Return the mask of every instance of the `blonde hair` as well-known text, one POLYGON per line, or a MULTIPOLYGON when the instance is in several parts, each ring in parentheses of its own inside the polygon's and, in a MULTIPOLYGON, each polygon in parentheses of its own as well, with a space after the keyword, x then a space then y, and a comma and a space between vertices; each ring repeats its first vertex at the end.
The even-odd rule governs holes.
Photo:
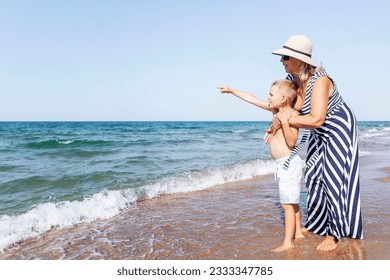
POLYGON ((299 71, 298 76, 300 80, 300 81, 304 82, 306 81, 317 72, 326 70, 321 65, 317 67, 318 66, 313 66, 302 61, 302 63, 299 68, 299 71))
POLYGON ((271 86, 272 87, 276 86, 279 88, 277 89, 283 92, 283 93, 291 104, 292 107, 294 107, 297 95, 297 87, 296 83, 290 80, 285 79, 283 80, 278 80, 274 82, 271 86))

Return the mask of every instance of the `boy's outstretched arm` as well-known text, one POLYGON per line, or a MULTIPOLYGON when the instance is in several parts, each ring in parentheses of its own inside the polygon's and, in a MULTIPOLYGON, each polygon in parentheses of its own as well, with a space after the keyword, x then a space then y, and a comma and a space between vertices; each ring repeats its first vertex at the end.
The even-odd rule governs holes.
POLYGON ((223 86, 218 86, 217 88, 219 89, 221 93, 228 93, 232 94, 249 103, 259 107, 266 110, 271 111, 273 111, 269 108, 268 103, 268 102, 262 100, 249 93, 242 92, 238 90, 231 88, 223 86))

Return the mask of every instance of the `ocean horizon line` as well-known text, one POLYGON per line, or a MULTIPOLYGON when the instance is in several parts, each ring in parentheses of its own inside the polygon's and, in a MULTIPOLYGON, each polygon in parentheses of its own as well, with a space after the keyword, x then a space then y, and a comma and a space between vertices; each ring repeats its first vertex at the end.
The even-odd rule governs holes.
MULTIPOLYGON (((247 122, 270 122, 270 120, 0 120, 0 123, 219 123, 228 122, 232 123, 247 122)), ((390 120, 358 120, 358 122, 390 122, 390 120)))

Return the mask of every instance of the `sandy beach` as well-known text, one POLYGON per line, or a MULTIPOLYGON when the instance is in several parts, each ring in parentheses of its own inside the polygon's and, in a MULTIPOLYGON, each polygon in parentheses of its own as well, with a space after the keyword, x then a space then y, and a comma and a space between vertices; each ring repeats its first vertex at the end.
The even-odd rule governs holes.
MULTIPOLYGON (((383 165, 386 159, 378 160, 371 158, 361 163, 361 196, 364 231, 364 240, 343 239, 337 249, 331 252, 318 252, 314 248, 323 238, 309 232, 304 239, 296 241, 296 248, 279 253, 273 253, 269 251, 279 245, 283 238, 283 216, 278 200, 276 183, 272 175, 260 176, 253 179, 217 186, 208 190, 164 196, 138 202, 120 215, 108 220, 100 220, 65 229, 52 229, 41 237, 27 240, 8 248, 0 254, 0 259, 87 259, 180 260, 202 260, 241 259, 254 260, 258 259, 271 260, 390 260, 390 211, 387 205, 390 194, 390 167, 383 165)), ((302 192, 302 206, 304 206, 305 189, 303 185, 302 192)), ((303 212, 303 219, 307 218, 303 212)))
POLYGON ((380 178, 376 179, 381 182, 390 182, 390 167, 386 167, 382 169, 387 172, 389 175, 389 177, 380 178))

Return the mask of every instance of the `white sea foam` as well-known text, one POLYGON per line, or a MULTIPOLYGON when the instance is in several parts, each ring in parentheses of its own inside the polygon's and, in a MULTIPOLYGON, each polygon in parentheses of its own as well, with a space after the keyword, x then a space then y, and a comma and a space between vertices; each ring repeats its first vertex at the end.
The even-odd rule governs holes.
POLYGON ((163 194, 169 194, 194 191, 206 189, 220 184, 252 178, 256 176, 268 174, 274 172, 274 166, 273 161, 266 161, 256 160, 247 163, 193 172, 188 172, 178 176, 166 177, 156 182, 136 189, 132 188, 119 190, 106 191, 98 193, 81 201, 66 201, 54 203, 50 202, 38 205, 26 213, 16 216, 12 216, 4 215, 0 217, 0 250, 25 239, 38 236, 54 227, 64 228, 73 226, 81 222, 89 222, 99 219, 103 219, 110 218, 118 214, 130 204, 135 202, 141 198, 153 198, 163 194))
POLYGON ((373 153, 369 151, 359 150, 359 156, 367 156, 372 154, 373 153))
POLYGON ((170 194, 182 192, 187 192, 206 189, 220 184, 252 178, 256 176, 268 174, 274 172, 274 164, 270 161, 262 161, 253 161, 243 164, 236 165, 207 170, 199 172, 189 172, 176 177, 168 177, 150 185, 144 186, 143 189, 148 197, 155 197, 161 194, 170 194))
POLYGON ((91 197, 87 198, 82 201, 67 201, 55 203, 46 203, 38 205, 26 213, 16 216, 11 216, 5 215, 0 217, 0 250, 12 244, 30 237, 35 237, 45 232, 53 227, 69 227, 81 222, 89 222, 101 218, 109 218, 119 213, 120 209, 124 208, 126 204, 136 200, 136 196, 131 195, 132 190, 127 190, 125 195, 119 191, 107 191, 95 194, 91 197))
POLYGON ((72 143, 75 141, 73 140, 64 140, 60 141, 62 140, 57 140, 58 143, 61 144, 67 145, 72 143))
POLYGON ((368 137, 376 137, 385 135, 389 135, 390 129, 390 127, 380 127, 378 128, 374 128, 363 130, 365 129, 361 130, 360 129, 359 136, 368 137))
POLYGON ((376 132, 376 133, 371 132, 369 133, 362 133, 360 136, 364 138, 367 138, 378 137, 387 135, 387 133, 380 132, 376 132))

